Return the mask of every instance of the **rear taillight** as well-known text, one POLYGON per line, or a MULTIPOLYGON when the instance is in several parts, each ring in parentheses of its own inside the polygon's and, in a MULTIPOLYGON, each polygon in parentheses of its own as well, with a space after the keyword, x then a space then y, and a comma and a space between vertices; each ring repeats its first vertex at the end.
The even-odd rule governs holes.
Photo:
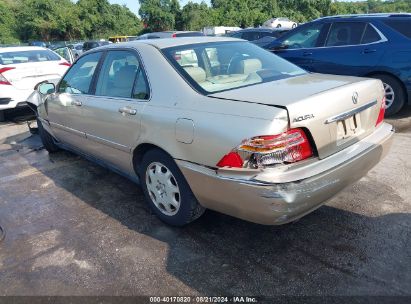
POLYGON ((70 63, 66 62, 63 62, 59 63, 59 65, 66 66, 70 67, 72 65, 70 63))
POLYGON ((7 80, 3 74, 8 71, 11 70, 15 69, 15 67, 7 67, 5 68, 0 68, 0 85, 11 85, 11 83, 7 80))
POLYGON ((385 97, 383 97, 381 105, 379 112, 379 113, 376 123, 375 127, 376 126, 377 126, 383 122, 385 113, 385 99, 386 101, 385 97))
POLYGON ((176 33, 173 33, 171 37, 174 38, 178 37, 177 36, 176 33))
POLYGON ((285 163, 292 163, 306 159, 313 155, 313 150, 309 141, 303 129, 296 128, 298 129, 291 129, 278 135, 269 135, 252 137, 252 138, 244 140, 240 145, 228 154, 223 157, 217 164, 218 167, 241 167, 256 168, 270 166, 285 163))

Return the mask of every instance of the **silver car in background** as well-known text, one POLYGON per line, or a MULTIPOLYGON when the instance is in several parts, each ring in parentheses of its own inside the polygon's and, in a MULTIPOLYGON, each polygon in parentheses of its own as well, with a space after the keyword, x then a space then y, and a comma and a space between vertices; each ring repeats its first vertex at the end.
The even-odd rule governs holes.
POLYGON ((312 74, 248 42, 230 38, 193 38, 157 39, 125 43, 96 48, 81 56, 56 86, 48 83, 41 84, 31 102, 36 105, 40 135, 48 152, 55 152, 62 148, 71 150, 118 172, 141 184, 148 203, 155 213, 167 224, 182 226, 198 218, 207 208, 257 223, 275 225, 293 221, 316 209, 342 189, 364 176, 387 152, 393 132, 392 126, 384 122, 384 91, 381 81, 373 79, 312 74))

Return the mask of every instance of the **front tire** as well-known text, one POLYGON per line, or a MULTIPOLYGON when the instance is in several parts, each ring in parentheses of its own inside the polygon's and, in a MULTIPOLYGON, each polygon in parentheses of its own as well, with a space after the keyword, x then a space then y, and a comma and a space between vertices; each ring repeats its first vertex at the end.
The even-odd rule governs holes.
POLYGON ((172 158, 164 152, 158 149, 154 149, 147 152, 143 157, 139 170, 139 174, 140 180, 145 197, 150 207, 157 216, 164 222, 170 225, 177 226, 183 226, 199 218, 204 213, 205 208, 200 205, 196 199, 184 177, 172 158))
POLYGON ((60 149, 55 143, 55 141, 53 137, 46 131, 42 125, 42 124, 39 119, 37 119, 38 131, 39 134, 42 142, 46 150, 50 153, 54 153, 59 151, 60 149))
POLYGON ((0 122, 4 122, 5 120, 5 111, 4 110, 0 110, 0 122))
POLYGON ((397 79, 392 76, 383 74, 372 75, 373 78, 380 79, 383 83, 385 91, 386 103, 386 115, 389 116, 393 115, 397 113, 401 110, 405 103, 405 94, 403 88, 401 84, 397 79))
POLYGON ((277 28, 281 28, 282 27, 281 24, 279 24, 275 27, 277 28))

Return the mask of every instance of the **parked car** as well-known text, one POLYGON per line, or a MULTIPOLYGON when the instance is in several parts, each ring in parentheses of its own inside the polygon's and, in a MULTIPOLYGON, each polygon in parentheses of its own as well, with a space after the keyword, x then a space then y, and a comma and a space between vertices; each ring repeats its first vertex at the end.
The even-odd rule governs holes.
POLYGON ((205 35, 201 32, 191 31, 167 31, 163 32, 155 32, 144 34, 138 37, 138 40, 154 39, 165 38, 171 38, 192 37, 203 36, 205 35))
POLYGON ((83 43, 83 52, 85 52, 94 48, 95 48, 106 45, 107 45, 111 43, 108 41, 87 41, 83 43))
POLYGON ((51 50, 39 47, 11 47, 9 48, 0 48, 0 121, 4 121, 4 110, 24 106, 27 99, 32 92, 36 84, 44 80, 52 78, 60 78, 66 71, 71 64, 51 50))
POLYGON ((303 25, 289 32, 266 47, 271 49, 278 55, 310 71, 323 73, 370 77, 379 79, 383 81, 386 93, 386 112, 388 116, 399 112, 405 103, 411 104, 411 84, 409 80, 411 76, 410 56, 411 52, 411 14, 371 14, 365 15, 339 16, 322 18, 303 25))
POLYGON ((194 37, 190 38, 146 40, 116 44, 92 50, 78 59, 58 84, 42 83, 30 101, 37 109, 39 132, 46 149, 52 154, 62 148, 79 153, 140 183, 148 203, 158 217, 168 224, 181 226, 195 220, 208 208, 247 220, 263 224, 280 224, 290 222, 314 210, 342 189, 365 175, 387 152, 393 132, 392 126, 384 122, 384 91, 381 81, 373 79, 312 74, 251 43, 233 38, 194 37))
POLYGON ((30 41, 28 45, 31 46, 35 46, 39 47, 48 48, 49 46, 49 44, 45 42, 41 41, 30 41))
POLYGON ((264 48, 268 47, 273 41, 289 31, 289 29, 282 29, 276 28, 272 29, 266 28, 250 28, 241 30, 227 34, 226 36, 248 40, 257 45, 264 48))
POLYGON ((249 41, 253 41, 258 40, 264 37, 271 37, 278 38, 290 30, 286 29, 280 29, 274 28, 276 29, 262 28, 249 28, 227 34, 227 36, 231 36, 229 37, 244 39, 249 41))
POLYGON ((290 28, 295 28, 299 25, 297 23, 292 21, 287 18, 283 17, 279 17, 281 18, 273 17, 275 18, 272 18, 263 23, 263 27, 274 28, 285 28, 292 29, 290 28))
POLYGON ((83 43, 75 43, 77 44, 72 44, 68 46, 71 50, 73 54, 75 59, 77 59, 83 52, 83 43))
POLYGON ((213 26, 209 27, 204 27, 202 31, 206 36, 223 36, 227 35, 232 32, 235 32, 241 30, 241 28, 240 27, 224 26, 213 26))

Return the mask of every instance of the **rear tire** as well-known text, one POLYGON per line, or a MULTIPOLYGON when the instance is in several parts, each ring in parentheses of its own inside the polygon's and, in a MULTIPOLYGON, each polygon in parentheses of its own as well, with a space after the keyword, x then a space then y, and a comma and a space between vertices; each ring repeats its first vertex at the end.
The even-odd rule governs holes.
POLYGON ((281 28, 281 24, 279 24, 275 27, 277 28, 281 28))
POLYGON ((293 29, 297 27, 297 24, 295 22, 292 26, 292 30, 293 29))
POLYGON ((396 114, 401 110, 405 103, 405 93, 401 84, 395 77, 389 75, 381 74, 371 75, 372 78, 380 79, 383 82, 386 93, 386 116, 390 116, 396 114))
POLYGON ((55 141, 53 137, 43 128, 42 124, 39 119, 37 119, 38 131, 39 134, 42 142, 46 150, 50 153, 54 153, 59 151, 60 149, 55 143, 55 141))
POLYGON ((153 211, 162 221, 170 225, 177 226, 183 226, 199 218, 204 213, 205 208, 200 205, 191 190, 183 175, 178 167, 170 156, 161 150, 154 149, 149 151, 145 154, 139 167, 139 172, 140 181, 146 200, 153 211))

